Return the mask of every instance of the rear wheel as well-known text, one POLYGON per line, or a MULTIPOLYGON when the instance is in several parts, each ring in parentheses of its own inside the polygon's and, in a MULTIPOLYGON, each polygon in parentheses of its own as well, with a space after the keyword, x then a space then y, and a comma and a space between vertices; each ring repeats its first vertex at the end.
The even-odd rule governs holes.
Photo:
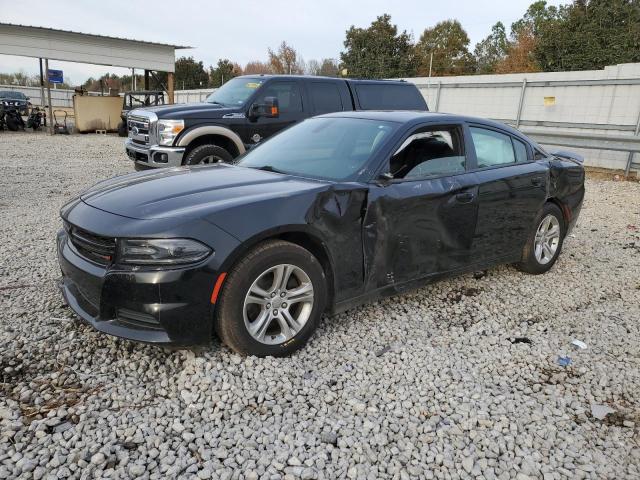
POLYGON ((11 131, 18 131, 21 127, 20 123, 15 117, 11 116, 7 116, 6 118, 6 122, 7 128, 11 131))
POLYGON ((217 163, 231 163, 233 160, 233 156, 225 149, 219 146, 211 144, 204 144, 206 145, 201 145, 194 148, 188 153, 184 161, 184 165, 212 164, 217 163))
POLYGON ((268 241, 254 248, 235 266, 226 279, 216 310, 215 327, 220 339, 236 352, 246 355, 269 356, 283 356, 291 354, 305 344, 317 326, 325 307, 327 294, 325 273, 321 265, 309 251, 297 245, 282 241, 268 241))
POLYGON ((517 265, 520 270, 533 274, 539 274, 544 273, 550 269, 556 262, 561 250, 564 238, 565 228, 563 216, 561 211, 555 204, 547 203, 537 217, 535 223, 535 228, 527 242, 523 250, 522 261, 517 265))

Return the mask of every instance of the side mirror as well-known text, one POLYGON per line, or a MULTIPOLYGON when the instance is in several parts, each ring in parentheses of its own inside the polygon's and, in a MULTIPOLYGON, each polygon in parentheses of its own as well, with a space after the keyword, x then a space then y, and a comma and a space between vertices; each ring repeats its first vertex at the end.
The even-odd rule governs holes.
POLYGON ((250 112, 250 116, 254 118, 262 117, 269 118, 275 118, 279 117, 279 110, 278 101, 277 97, 265 97, 263 103, 256 103, 251 106, 250 112))

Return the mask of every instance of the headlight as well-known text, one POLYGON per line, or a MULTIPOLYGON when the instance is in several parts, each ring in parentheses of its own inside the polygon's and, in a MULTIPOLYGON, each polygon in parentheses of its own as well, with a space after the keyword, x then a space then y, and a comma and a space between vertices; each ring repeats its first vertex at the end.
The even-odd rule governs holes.
POLYGON ((197 241, 188 239, 121 239, 119 242, 118 262, 127 264, 148 265, 178 265, 198 262, 213 252, 210 248, 197 241))
POLYGON ((184 120, 159 120, 157 124, 159 143, 160 145, 164 145, 171 146, 173 142, 177 136, 184 128, 184 120))

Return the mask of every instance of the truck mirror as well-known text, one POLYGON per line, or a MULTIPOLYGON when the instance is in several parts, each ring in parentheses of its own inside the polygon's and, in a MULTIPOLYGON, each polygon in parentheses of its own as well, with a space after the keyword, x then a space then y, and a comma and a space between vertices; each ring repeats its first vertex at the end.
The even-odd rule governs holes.
POLYGON ((251 110, 251 116, 256 118, 258 117, 275 118, 279 117, 279 108, 278 101, 277 97, 265 97, 263 103, 257 103, 252 105, 251 110))

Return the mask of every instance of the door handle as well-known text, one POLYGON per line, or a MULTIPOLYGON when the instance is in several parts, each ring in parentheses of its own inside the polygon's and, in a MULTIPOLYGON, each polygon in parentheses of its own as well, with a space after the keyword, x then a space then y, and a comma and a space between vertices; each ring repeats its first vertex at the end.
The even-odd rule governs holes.
POLYGON ((531 179, 532 186, 533 185, 537 187, 537 186, 541 186, 543 182, 542 178, 540 177, 535 177, 531 179))
POLYGON ((475 195, 471 192, 464 192, 456 195, 456 200, 460 203, 469 203, 473 201, 475 197, 475 195))

